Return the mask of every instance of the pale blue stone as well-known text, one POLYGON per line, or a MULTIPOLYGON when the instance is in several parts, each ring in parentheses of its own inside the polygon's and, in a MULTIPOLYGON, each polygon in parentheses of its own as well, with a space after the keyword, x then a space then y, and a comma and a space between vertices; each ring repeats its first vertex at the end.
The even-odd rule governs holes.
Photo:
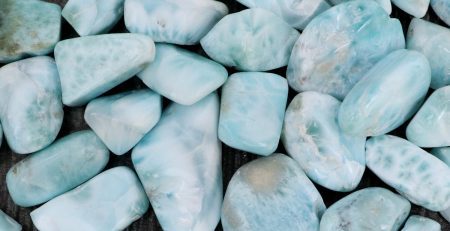
POLYGON ((148 209, 149 203, 141 184, 133 171, 126 167, 120 166, 108 170, 98 175, 82 185, 69 192, 57 197, 31 212, 31 218, 36 228, 42 231, 102 231, 123 230, 133 222, 143 216, 148 209))
POLYGON ((250 162, 239 168, 232 178, 226 191, 222 211, 222 223, 224 231, 256 231, 269 230, 273 231, 277 230, 288 231, 318 231, 320 218, 325 210, 325 206, 320 194, 296 162, 287 156, 282 154, 275 154, 268 157, 261 158, 250 162))
POLYGON ((421 18, 424 17, 428 9, 430 2, 430 0, 391 0, 394 5, 395 5, 402 10, 411 15, 417 18, 421 18))
POLYGON ((221 144, 217 137, 217 128, 219 112, 219 102, 217 94, 213 93, 191 106, 186 106, 172 103, 164 112, 160 121, 140 142, 132 151, 132 161, 163 230, 184 231, 213 231, 219 222, 222 197, 221 144))
POLYGON ((364 172, 365 166, 365 137, 353 137, 345 134, 339 127, 337 121, 337 115, 341 102, 331 96, 316 92, 304 92, 297 95, 291 102, 287 109, 283 127, 282 140, 288 154, 296 160, 311 180, 322 186, 335 191, 350 191, 356 188, 360 181, 364 172))
POLYGON ((222 89, 221 105, 219 127, 219 139, 230 147, 265 156, 269 155, 275 151, 279 143, 288 95, 288 85, 286 80, 282 77, 271 73, 253 72, 240 72, 230 76, 222 89))
POLYGON ((70 39, 59 42, 56 46, 55 51, 55 57, 59 72, 61 81, 63 104, 70 106, 81 106, 100 95, 132 77, 140 71, 154 59, 155 53, 155 45, 151 38, 147 36, 135 34, 124 33, 122 34, 113 34, 90 36, 70 39))
POLYGON ((340 100, 344 98, 350 90, 362 77, 368 71, 381 59, 393 51, 405 47, 404 35, 399 20, 389 18, 388 14, 374 1, 358 0, 340 4, 322 13, 311 21, 300 36, 293 49, 287 71, 287 76, 290 86, 297 91, 316 91, 329 94, 340 100))
MULTIPOLYGON (((392 10, 392 7, 391 0, 373 0, 375 1, 389 14, 391 14, 392 10)), ((351 1, 349 0, 329 0, 332 4, 336 5, 344 2, 351 1)))
MULTIPOLYGON (((443 147, 441 148, 434 148, 431 150, 431 154, 432 154, 436 157, 442 161, 450 167, 450 147, 443 147)), ((450 207, 446 209, 441 211, 440 212, 440 213, 446 220, 450 222, 450 207)))
POLYGON ((450 1, 446 0, 431 0, 430 2, 431 6, 434 11, 438 16, 441 19, 448 25, 450 25, 450 1))
POLYGON ((441 231, 441 225, 437 222, 431 219, 425 217, 414 215, 409 217, 404 226, 402 230, 403 231, 441 231))
POLYGON ((54 141, 61 127, 63 119, 63 108, 61 100, 61 89, 57 70, 55 62, 51 57, 44 56, 17 61, 6 65, 0 68, 0 118, 6 140, 10 147, 15 153, 24 154, 34 152, 44 148, 54 141))
POLYGON ((228 76, 227 70, 221 65, 215 62, 197 54, 169 44, 159 43, 156 46, 156 53, 155 60, 141 72, 137 76, 149 87, 169 99, 179 104, 187 105, 191 105, 197 102, 220 87, 226 80, 228 76))
POLYGON ((20 231, 22 230, 22 226, 6 214, 1 210, 0 211, 0 230, 5 231, 20 231))
POLYGON ((197 44, 204 35, 223 17, 228 14, 228 9, 226 5, 221 2, 212 0, 150 0, 125 0, 125 24, 128 30, 133 33, 140 33, 149 35, 155 42, 164 42, 185 45, 192 45, 197 44))
POLYGON ((393 231, 398 230, 410 212, 411 204, 404 198, 384 188, 373 187, 371 188, 367 188, 354 192, 338 201, 328 208, 325 212, 320 223, 320 231, 382 231, 393 231))
POLYGON ((429 88, 431 77, 430 67, 426 57, 417 51, 399 50, 388 55, 367 72, 348 94, 341 105, 338 118, 339 124, 343 131, 349 134, 360 136, 375 136, 385 134, 393 130, 398 127, 414 115, 420 106, 429 88))
POLYGON ((201 44, 206 53, 213 59, 229 67, 234 67, 239 70, 246 71, 266 71, 282 67, 287 65, 289 57, 295 42, 299 36, 298 32, 276 15, 269 11, 261 9, 250 9, 232 14, 226 16, 214 26, 208 34, 201 40, 201 44))

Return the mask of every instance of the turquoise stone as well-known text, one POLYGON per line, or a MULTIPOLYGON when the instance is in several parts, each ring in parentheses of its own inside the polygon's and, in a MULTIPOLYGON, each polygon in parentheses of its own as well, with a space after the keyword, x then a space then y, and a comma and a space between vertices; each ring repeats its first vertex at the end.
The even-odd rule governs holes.
MULTIPOLYGON (((442 161, 450 167, 450 147, 443 147, 441 148, 434 148, 431 150, 431 154, 432 154, 436 157, 442 161)), ((450 207, 446 209, 441 211, 440 212, 440 213, 446 220, 450 222, 450 207)))
POLYGON ((450 177, 450 168, 442 161, 406 140, 394 136, 386 135, 371 138, 367 141, 366 148, 366 163, 368 168, 387 184, 395 189, 407 198, 413 203, 433 211, 440 211, 450 207, 450 177))
POLYGON ((426 57, 417 51, 399 50, 388 55, 367 72, 348 94, 341 105, 338 118, 339 124, 343 131, 349 134, 360 136, 375 136, 385 134, 397 128, 407 120, 413 116, 420 106, 429 88, 431 77, 430 67, 426 57))
POLYGON ((100 95, 132 77, 140 71, 154 59, 155 53, 155 45, 151 38, 147 36, 135 34, 124 33, 122 34, 113 34, 89 36, 65 40, 58 43, 55 48, 55 57, 59 72, 61 82, 63 103, 68 106, 81 106, 100 95))
POLYGON ((219 139, 226 144, 234 148, 257 154, 266 156, 272 154, 276 149, 278 145, 281 133, 287 100, 288 92, 288 85, 286 80, 282 77, 271 73, 253 72, 242 72, 231 75, 222 89, 221 107, 219 125, 219 139))
POLYGON ((337 123, 337 115, 341 102, 331 96, 316 92, 304 92, 297 95, 291 102, 287 109, 284 121, 282 137, 283 144, 289 155, 297 161, 311 180, 322 186, 335 191, 350 191, 356 188, 360 181, 364 172, 365 166, 365 137, 352 137, 342 132, 337 123))
POLYGON ((335 203, 326 210, 322 217, 320 224, 320 231, 371 231, 392 230, 390 231, 398 230, 410 212, 411 204, 404 198, 384 188, 373 187, 359 190, 348 195, 335 203))
POLYGON ((438 16, 441 19, 448 25, 450 25, 450 1, 446 0, 431 0, 430 2, 431 6, 434 11, 438 16))
POLYGON ((197 102, 220 87, 226 80, 228 76, 227 70, 221 65, 215 62, 197 54, 169 44, 159 43, 156 46, 156 53, 155 60, 141 72, 137 76, 149 87, 169 99, 179 104, 187 105, 191 105, 197 102))
POLYGON ((139 143, 132 151, 132 161, 163 230, 184 231, 200 231, 214 230, 219 221, 222 201, 221 143, 217 138, 217 128, 219 112, 219 101, 217 94, 213 93, 191 106, 186 106, 173 103, 165 110, 160 121, 139 143))
POLYGON ((299 32, 294 29, 280 18, 271 12, 261 9, 248 9, 240 12, 228 15, 218 22, 205 37, 201 40, 201 44, 206 53, 214 60, 227 66, 232 67, 244 71, 266 71, 282 67, 287 65, 290 54, 295 42, 299 36, 299 32))
POLYGON ((203 36, 223 17, 228 14, 228 9, 226 5, 219 1, 207 0, 185 0, 181 1, 167 0, 125 0, 125 24, 128 30, 133 33, 139 33, 148 35, 157 42, 164 42, 182 45, 193 45, 198 43, 203 36))
POLYGON ((6 140, 10 147, 15 153, 24 154, 34 152, 44 148, 54 141, 61 127, 63 119, 63 108, 61 100, 61 91, 57 68, 53 59, 46 56, 40 56, 17 61, 6 65, 0 68, 0 118, 6 140))
POLYGON ((431 219, 425 217, 415 215, 411 216, 410 216, 406 222, 402 231, 441 231, 441 225, 437 222, 431 219))
POLYGON ((395 50, 405 47, 404 35, 399 20, 390 18, 388 14, 374 1, 358 0, 340 4, 326 11, 313 19, 305 29, 293 48, 287 71, 287 76, 290 86, 297 91, 316 91, 332 95, 337 99, 342 100, 363 75, 379 61, 388 54, 395 50))
POLYGON ((320 194, 296 162, 287 156, 282 154, 275 154, 268 157, 260 158, 250 162, 239 168, 232 178, 226 191, 222 211, 222 223, 224 231, 259 231, 264 230, 301 231, 315 231, 319 229, 319 224, 320 218, 325 210, 325 206, 320 194))
POLYGON ((99 173, 106 165, 109 159, 109 151, 97 136, 91 131, 87 130, 73 133, 56 141, 56 142, 44 149, 31 155, 13 166, 8 172, 6 177, 6 181, 9 193, 15 204, 24 207, 34 206, 45 202, 74 188, 99 173))
MULTIPOLYGON (((391 14, 392 10, 392 7, 391 0, 373 0, 375 1, 389 14, 391 14)), ((344 2, 351 1, 349 0, 329 0, 332 4, 336 5, 344 2)))
POLYGON ((5 231, 21 231, 23 227, 1 210, 0 211, 0 230, 5 231))
POLYGON ((31 212, 30 216, 36 228, 43 231, 100 231, 123 230, 133 222, 143 216, 148 209, 149 203, 144 191, 138 179, 133 171, 126 167, 120 166, 108 170, 96 176, 82 185, 50 201, 31 212))
POLYGON ((430 2, 430 0, 391 0, 393 4, 400 8, 400 9, 413 16, 417 18, 421 18, 424 17, 428 9, 430 2))

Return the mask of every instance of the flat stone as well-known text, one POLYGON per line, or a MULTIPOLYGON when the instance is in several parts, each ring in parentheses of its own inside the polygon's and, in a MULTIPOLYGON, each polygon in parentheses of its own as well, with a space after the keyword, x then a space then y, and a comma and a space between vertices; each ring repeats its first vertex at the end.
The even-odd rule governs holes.
POLYGON ((22 226, 13 219, 6 214, 1 210, 0 211, 0 230, 7 231, 20 231, 22 230, 22 226))
POLYGON ((425 16, 427 11, 430 4, 430 0, 391 0, 393 4, 400 8, 400 9, 413 16, 417 18, 421 18, 425 16))
MULTIPOLYGON (((392 7, 391 0, 373 0, 375 1, 389 14, 393 13, 392 12, 392 7)), ((330 0, 328 1, 335 5, 345 2, 349 1, 351 0, 330 0)))
POLYGON ((217 137, 217 128, 219 113, 219 102, 217 94, 213 93, 191 106, 185 106, 173 103, 164 112, 160 121, 139 143, 133 150, 132 155, 133 164, 146 191, 159 222, 163 230, 190 231, 214 230, 219 222, 223 195, 222 191, 221 144, 217 137))
POLYGON ((239 168, 232 178, 226 191, 222 211, 222 223, 224 231, 249 231, 272 230, 295 231, 318 231, 320 218, 325 210, 325 206, 320 194, 296 162, 287 156, 282 154, 275 154, 268 157, 260 158, 246 164, 239 168))
POLYGON ((154 61, 141 72, 137 76, 149 87, 169 99, 179 104, 187 105, 191 105, 197 102, 211 93, 221 86, 226 80, 228 76, 227 70, 221 65, 213 61, 202 56, 170 44, 158 43, 156 46, 156 56, 154 61))
MULTIPOLYGON (((436 157, 442 161, 450 167, 450 147, 442 147, 440 148, 434 148, 431 150, 431 154, 432 154, 436 157)), ((440 213, 446 220, 450 222, 450 207, 446 209, 441 211, 440 212, 440 213)))
POLYGON ((411 215, 406 222, 402 231, 441 231, 441 225, 437 222, 431 219, 424 217, 415 215, 411 215))
POLYGON ((276 149, 278 145, 281 133, 287 100, 288 92, 288 85, 286 80, 282 77, 271 73, 253 72, 242 72, 231 75, 228 80, 222 88, 221 107, 219 125, 219 139, 226 144, 234 148, 257 154, 266 156, 272 154, 276 149))
POLYGON ((388 133, 398 127, 414 115, 420 106, 429 88, 431 77, 430 67, 426 57, 417 51, 399 50, 388 55, 367 72, 348 94, 341 105, 338 118, 339 124, 343 131, 349 134, 357 136, 376 136, 388 133))
POLYGON ((123 230, 133 222, 143 216, 148 209, 149 203, 144 191, 138 179, 133 171, 126 167, 121 166, 107 170, 88 181, 82 185, 48 202, 30 213, 31 219, 38 230, 53 231, 58 231, 62 230, 69 231, 100 231, 123 230))
POLYGON ((322 186, 332 190, 345 192, 355 189, 362 177, 365 167, 365 137, 352 137, 342 132, 337 123, 337 115, 341 102, 331 96, 316 92, 304 92, 297 95, 291 102, 287 109, 283 127, 282 140, 288 154, 296 160, 311 180, 322 186))
POLYGON ((287 65, 289 57, 295 42, 299 36, 299 32, 294 29, 278 16, 269 11, 261 9, 249 9, 234 13, 226 16, 216 24, 206 36, 201 40, 201 44, 206 53, 213 59, 226 66, 233 67, 239 70, 246 71, 266 71, 282 67, 287 65))
POLYGON ((431 0, 430 3, 432 8, 438 17, 448 25, 450 25, 450 1, 444 0, 431 0))

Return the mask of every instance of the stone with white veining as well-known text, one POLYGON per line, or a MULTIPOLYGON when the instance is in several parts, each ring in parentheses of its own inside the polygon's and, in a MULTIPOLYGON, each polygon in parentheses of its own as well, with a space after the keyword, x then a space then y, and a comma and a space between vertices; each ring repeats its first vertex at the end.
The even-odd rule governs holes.
POLYGON ((441 231, 441 225, 437 222, 429 218, 424 217, 415 215, 413 215, 408 218, 402 230, 403 231, 441 231))
POLYGON ((22 230, 22 226, 13 219, 6 214, 1 210, 0 211, 0 230, 5 231, 20 231, 22 230))
POLYGON ((431 0, 430 3, 432 8, 437 15, 442 20, 448 25, 450 25, 450 1, 446 0, 431 0))
MULTIPOLYGON (((439 148, 434 148, 431 150, 431 154, 432 154, 436 157, 442 161, 450 167, 450 147, 441 147, 439 148)), ((450 222, 450 207, 446 209, 441 211, 440 212, 440 213, 446 220, 450 222)))
POLYGON ((413 16, 417 18, 421 18, 425 16, 430 4, 430 0, 391 0, 393 4, 400 8, 400 9, 413 16))
MULTIPOLYGON (((375 0, 388 14, 391 14, 392 10, 392 7, 391 0, 375 0)), ((349 0, 328 0, 334 5, 336 5, 344 2, 351 1, 349 0)))

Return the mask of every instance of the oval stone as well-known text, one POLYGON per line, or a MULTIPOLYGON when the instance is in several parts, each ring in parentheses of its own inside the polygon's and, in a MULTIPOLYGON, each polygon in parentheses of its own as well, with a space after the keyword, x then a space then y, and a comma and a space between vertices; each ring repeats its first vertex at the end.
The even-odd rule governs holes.
MULTIPOLYGON (((431 150, 431 154, 432 154, 436 157, 442 161, 450 167, 450 147, 443 147, 441 148, 434 148, 431 150)), ((440 212, 440 213, 446 220, 450 222, 450 207, 446 209, 441 211, 440 212)))
POLYGON ((400 8, 400 9, 413 16, 417 18, 421 18, 425 16, 429 6, 430 2, 430 0, 391 0, 393 4, 400 8))
POLYGON ((450 25, 450 1, 446 0, 431 0, 431 2, 430 3, 432 8, 436 14, 442 20, 448 25, 450 25))
POLYGON ((0 230, 5 231, 20 231, 22 230, 22 226, 13 219, 6 214, 1 210, 0 211, 0 230))
POLYGON ((402 230, 403 231, 441 231, 441 225, 437 222, 431 219, 425 217, 414 215, 409 217, 404 226, 402 230))

